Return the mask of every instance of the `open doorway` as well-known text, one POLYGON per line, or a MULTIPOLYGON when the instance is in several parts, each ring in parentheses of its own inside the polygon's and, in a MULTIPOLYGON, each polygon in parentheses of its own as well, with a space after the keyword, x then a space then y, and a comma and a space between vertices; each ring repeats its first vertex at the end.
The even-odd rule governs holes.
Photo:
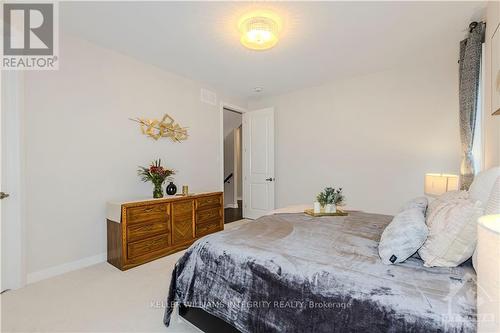
POLYGON ((242 199, 242 113, 226 108, 223 109, 224 161, 224 223, 234 222, 243 218, 242 211, 243 204, 242 199))

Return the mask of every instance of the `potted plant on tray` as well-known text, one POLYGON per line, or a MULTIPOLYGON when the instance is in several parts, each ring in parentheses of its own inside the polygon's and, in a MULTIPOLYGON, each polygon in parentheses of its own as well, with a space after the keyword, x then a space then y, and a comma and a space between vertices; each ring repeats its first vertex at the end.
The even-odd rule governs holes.
POLYGON ((336 207, 343 205, 345 198, 342 192, 342 188, 337 189, 330 187, 326 187, 323 192, 320 192, 317 196, 317 200, 324 209, 324 213, 332 213, 336 212, 336 207))
POLYGON ((161 159, 157 159, 148 167, 144 167, 140 166, 138 170, 138 174, 143 182, 152 182, 154 186, 153 195, 154 198, 163 198, 163 191, 162 186, 166 179, 171 175, 175 174, 175 170, 164 168, 161 164, 161 159))

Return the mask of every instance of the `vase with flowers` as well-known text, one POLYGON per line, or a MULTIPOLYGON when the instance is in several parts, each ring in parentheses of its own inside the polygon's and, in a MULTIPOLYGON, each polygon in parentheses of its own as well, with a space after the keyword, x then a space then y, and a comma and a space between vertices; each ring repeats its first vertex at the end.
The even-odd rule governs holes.
POLYGON ((326 187, 323 192, 319 193, 316 198, 319 203, 324 209, 324 213, 332 213, 336 212, 337 206, 341 206, 344 204, 345 198, 342 192, 342 188, 337 189, 330 187, 326 187))
POLYGON ((162 186, 166 179, 171 175, 176 174, 174 170, 166 168, 161 165, 161 159, 157 160, 153 161, 149 167, 144 167, 140 166, 138 170, 138 174, 143 182, 150 182, 154 184, 153 197, 156 198, 163 198, 163 190, 162 186))

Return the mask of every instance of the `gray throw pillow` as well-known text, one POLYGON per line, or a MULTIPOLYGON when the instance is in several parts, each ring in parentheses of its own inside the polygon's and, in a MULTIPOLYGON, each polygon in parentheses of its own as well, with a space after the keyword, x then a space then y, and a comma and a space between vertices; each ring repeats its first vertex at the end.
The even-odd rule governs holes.
POLYGON ((411 200, 404 204, 402 208, 401 207, 400 212, 413 208, 417 208, 419 209, 425 214, 428 205, 428 201, 427 197, 421 196, 423 197, 417 197, 411 200))
POLYGON ((378 248, 380 257, 384 264, 392 264, 401 263, 418 251, 419 248, 423 245, 427 238, 429 232, 425 220, 424 212, 421 207, 416 207, 405 210, 395 216, 390 224, 385 229, 382 234, 378 248))

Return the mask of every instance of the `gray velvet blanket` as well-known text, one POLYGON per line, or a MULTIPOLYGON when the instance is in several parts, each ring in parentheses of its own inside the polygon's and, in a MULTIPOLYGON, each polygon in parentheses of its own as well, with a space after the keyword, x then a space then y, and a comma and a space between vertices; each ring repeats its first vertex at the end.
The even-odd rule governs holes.
POLYGON ((164 320, 167 327, 175 303, 201 308, 231 324, 242 332, 475 332, 476 318, 475 300, 476 288, 474 271, 469 264, 454 268, 426 268, 416 256, 399 265, 384 266, 378 255, 377 248, 381 233, 392 217, 357 212, 347 217, 329 217, 315 218, 302 214, 282 214, 263 217, 233 230, 228 230, 202 238, 192 245, 177 263, 173 272, 164 320))

